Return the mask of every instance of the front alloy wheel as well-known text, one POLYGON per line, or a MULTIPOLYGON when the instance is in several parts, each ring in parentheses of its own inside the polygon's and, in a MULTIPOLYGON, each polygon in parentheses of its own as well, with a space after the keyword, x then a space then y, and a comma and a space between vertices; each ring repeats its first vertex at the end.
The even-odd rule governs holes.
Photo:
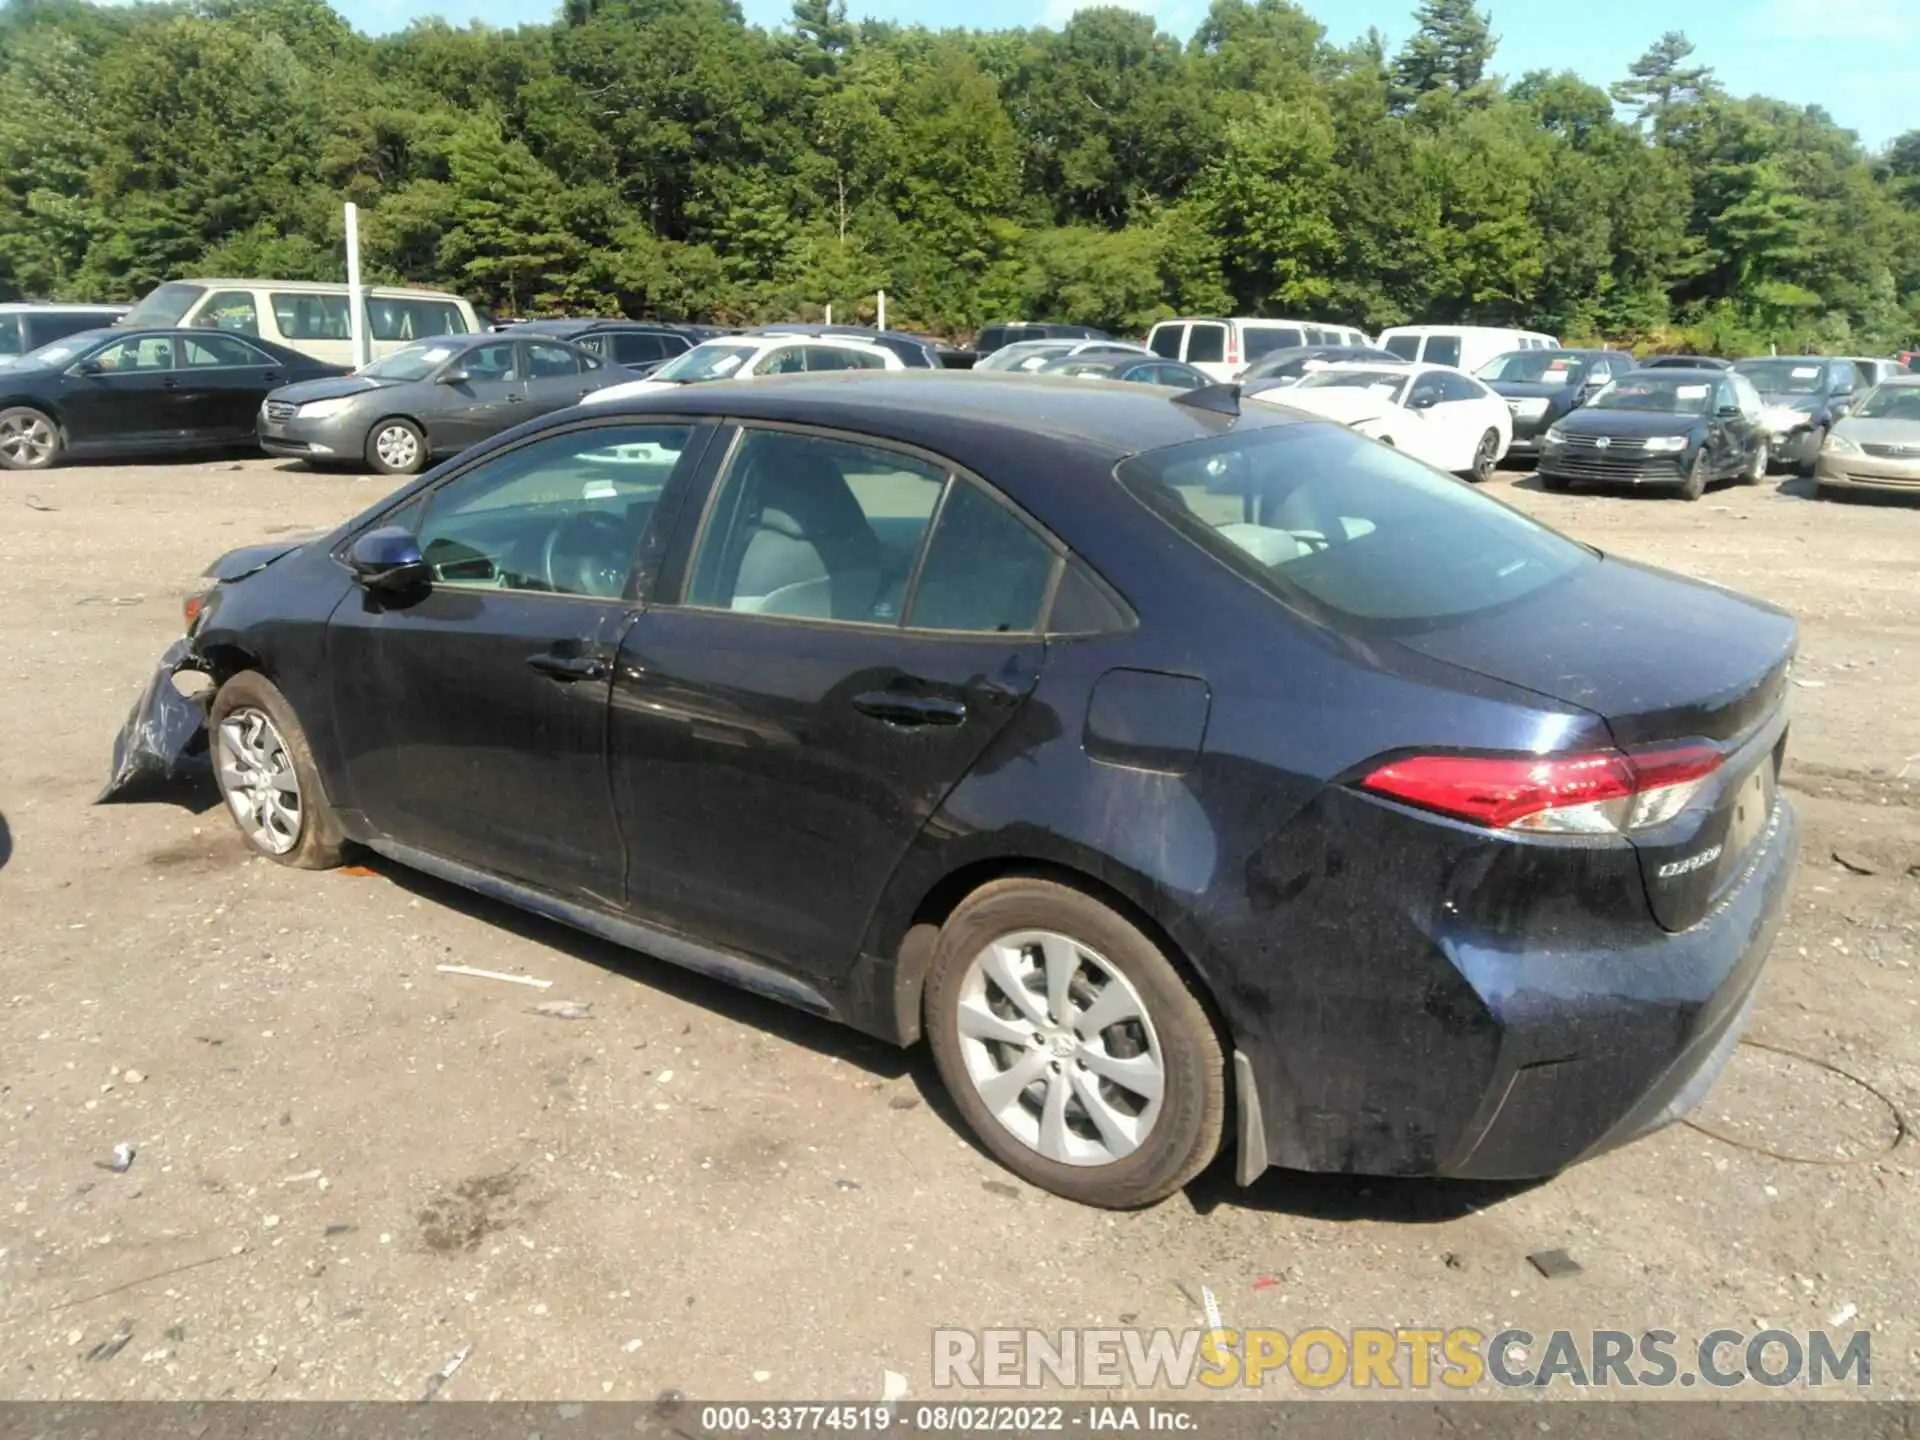
POLYGON ((1475 451, 1469 477, 1476 483, 1484 483, 1494 475, 1497 463, 1499 443, 1498 433, 1490 429, 1483 434, 1475 451))
POLYGON ((45 469, 52 465, 60 451, 59 431, 53 420, 43 412, 27 407, 16 407, 0 411, 0 467, 15 470, 45 469))
POLYGON ((248 707, 231 711, 220 723, 216 740, 216 765, 221 790, 245 837, 258 848, 272 855, 288 855, 299 843, 303 819, 300 781, 286 743, 271 719, 261 710, 248 707))
POLYGON ((1080 1166, 1105 1165, 1135 1152, 1152 1131, 1164 1095, 1165 1075, 1159 1042, 1145 1005, 1133 985, 1098 953, 1063 934, 1039 930, 1015 932, 990 942, 975 956, 962 982, 957 1011, 960 1046, 976 1095, 998 1123, 1023 1144, 1055 1163, 1080 1166))

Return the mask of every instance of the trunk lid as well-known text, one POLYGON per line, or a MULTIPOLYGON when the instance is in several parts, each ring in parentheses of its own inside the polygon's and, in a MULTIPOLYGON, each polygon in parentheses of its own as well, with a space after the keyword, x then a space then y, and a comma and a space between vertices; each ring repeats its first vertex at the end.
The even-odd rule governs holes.
POLYGON ((1705 915, 1722 891, 1744 872, 1752 853, 1769 831, 1786 730, 1785 691, 1798 634, 1793 618, 1768 604, 1649 567, 1609 557, 1531 595, 1519 606, 1471 615, 1401 639, 1402 644, 1424 655, 1579 706, 1604 719, 1618 747, 1630 753, 1703 740, 1724 755, 1723 762, 1684 811, 1663 825, 1633 834, 1654 915, 1667 929, 1686 929, 1705 915))

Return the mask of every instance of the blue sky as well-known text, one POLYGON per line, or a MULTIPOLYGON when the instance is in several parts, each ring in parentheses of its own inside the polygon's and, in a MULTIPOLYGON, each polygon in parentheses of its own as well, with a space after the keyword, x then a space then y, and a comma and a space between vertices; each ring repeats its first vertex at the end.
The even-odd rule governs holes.
MULTIPOLYGON (((1763 93, 1800 104, 1820 104, 1874 148, 1920 124, 1920 0, 1693 0, 1683 8, 1668 0, 1491 0, 1489 8, 1500 43, 1494 69, 1511 78, 1533 68, 1570 69, 1599 84, 1611 82, 1666 28, 1682 27, 1696 43, 1698 60, 1711 66, 1735 94, 1763 93)), ((847 0, 853 14, 938 26, 965 21, 985 28, 1059 23, 1080 6, 1080 0, 969 0, 963 9, 941 0, 847 0)), ((557 7, 548 0, 334 0, 347 18, 362 29, 381 32, 436 13, 457 24, 476 18, 504 25, 550 19, 557 7)), ((1340 44, 1377 25, 1396 47, 1410 28, 1414 0, 1301 0, 1340 44)), ((1128 0, 1130 7, 1153 12, 1162 27, 1186 39, 1205 12, 1206 0, 1128 0)), ((785 21, 789 0, 742 0, 750 20, 767 26, 785 21)))

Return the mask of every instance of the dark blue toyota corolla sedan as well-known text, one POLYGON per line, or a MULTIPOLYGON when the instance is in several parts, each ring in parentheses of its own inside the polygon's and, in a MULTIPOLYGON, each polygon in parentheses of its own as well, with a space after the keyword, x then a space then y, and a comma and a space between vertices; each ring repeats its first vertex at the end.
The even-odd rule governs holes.
POLYGON ((1675 1118, 1701 1097, 1738 1035, 1779 920, 1797 837, 1778 785, 1794 622, 1767 605, 1593 551, 1345 427, 1267 407, 1239 414, 1234 392, 931 373, 807 376, 698 387, 533 421, 444 465, 319 541, 228 556, 169 664, 213 677, 207 729, 220 788, 248 844, 283 864, 324 868, 354 845, 905 1045, 926 1037, 957 1107, 988 1149, 1032 1183, 1099 1206, 1158 1201, 1229 1149, 1242 1182, 1271 1166, 1395 1175, 1542 1177, 1675 1118))

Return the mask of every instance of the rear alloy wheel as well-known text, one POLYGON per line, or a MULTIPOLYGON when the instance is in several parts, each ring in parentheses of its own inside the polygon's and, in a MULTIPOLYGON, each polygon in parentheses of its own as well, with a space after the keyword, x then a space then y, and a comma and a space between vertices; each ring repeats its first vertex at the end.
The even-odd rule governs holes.
POLYGON ((58 424, 44 412, 28 407, 13 407, 0 412, 0 468, 11 470, 39 470, 51 467, 58 459, 63 446, 58 424))
POLYGON ((1770 456, 1770 447, 1766 440, 1762 439, 1742 476, 1744 484, 1755 485, 1764 483, 1769 474, 1770 456))
POLYGON ((1689 467, 1679 489, 1679 495, 1683 500, 1696 501, 1702 498, 1705 492, 1707 479, 1707 460, 1704 444, 1696 453, 1693 462, 1689 467))
POLYGON ((971 1128, 994 1157, 1030 1183, 1079 1202, 1116 1209, 1145 1206, 1170 1196, 1208 1164, 1219 1150, 1226 1112, 1225 1064, 1219 1040, 1201 1002, 1162 952, 1127 919, 1076 889, 1041 880, 1011 879, 992 883, 965 900, 941 930, 926 995, 927 1031, 943 1081, 971 1128))
POLYGON ((1469 478, 1475 483, 1483 483, 1492 478, 1498 461, 1499 439, 1497 431, 1490 429, 1483 434, 1475 450, 1469 478))
POLYGON ((254 852, 297 869, 326 869, 341 863, 342 835, 322 787, 305 734, 282 693, 259 673, 248 671, 230 678, 216 694, 208 718, 216 783, 236 824, 254 852))
POLYGON ((378 422, 369 433, 366 454, 367 461, 377 471, 387 474, 414 474, 423 469, 427 458, 427 446, 423 433, 413 422, 398 418, 388 418, 378 422))

